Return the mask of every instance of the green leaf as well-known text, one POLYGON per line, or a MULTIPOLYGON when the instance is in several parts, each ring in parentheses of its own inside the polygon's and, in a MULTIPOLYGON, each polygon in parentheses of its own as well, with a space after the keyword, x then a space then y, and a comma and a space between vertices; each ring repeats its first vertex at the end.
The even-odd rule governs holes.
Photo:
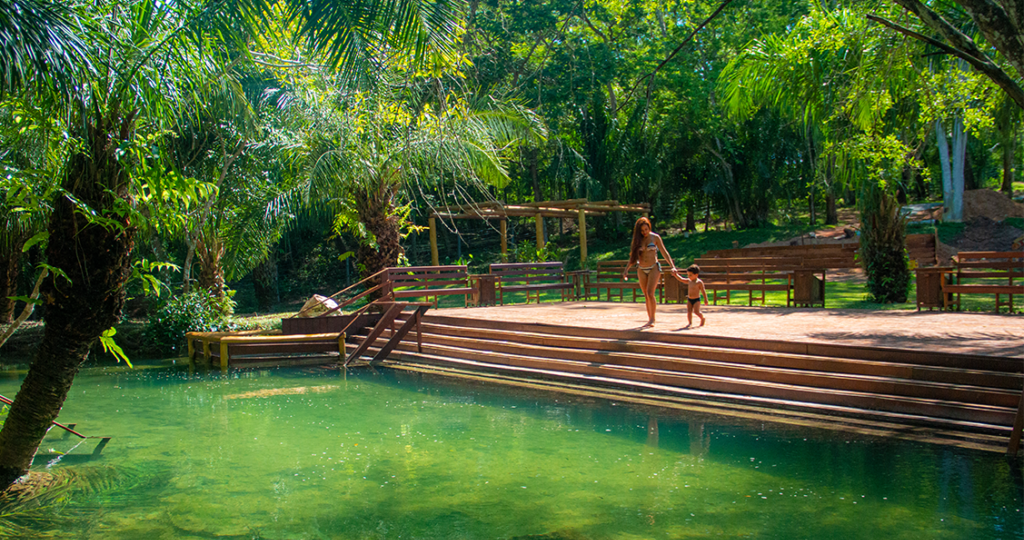
POLYGON ((38 233, 25 242, 22 248, 22 253, 26 252, 30 249, 35 245, 48 240, 49 234, 46 230, 42 232, 38 233))
POLYGON ((116 343, 113 338, 116 333, 116 329, 112 327, 102 333, 99 339, 104 351, 114 356, 119 361, 124 360, 127 365, 131 368, 134 367, 121 348, 116 343))

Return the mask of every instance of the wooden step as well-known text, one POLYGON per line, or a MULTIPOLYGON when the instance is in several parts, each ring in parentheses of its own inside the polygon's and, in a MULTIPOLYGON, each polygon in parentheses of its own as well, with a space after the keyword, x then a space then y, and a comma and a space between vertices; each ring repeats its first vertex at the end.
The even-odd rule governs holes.
POLYGON ((557 336, 616 340, 627 342, 641 341, 664 344, 702 346, 727 349, 781 353, 822 357, 867 360, 959 369, 990 371, 1024 375, 1024 359, 900 349, 821 343, 760 340, 715 336, 700 336, 647 331, 615 330, 536 323, 523 323, 432 314, 423 317, 423 322, 463 327, 513 331, 522 331, 557 336))
POLYGON ((959 384, 942 383, 897 376, 869 375, 831 372, 811 365, 814 359, 806 360, 803 370, 737 362, 697 359, 662 346, 654 346, 659 349, 657 354, 643 344, 631 344, 640 351, 620 352, 595 349, 568 348, 539 343, 528 336, 521 336, 524 341, 515 341, 456 336, 437 333, 425 328, 424 342, 457 348, 536 357, 699 374, 721 376, 814 387, 858 391, 1010 407, 1015 407, 1019 399, 1020 391, 959 384))
POLYGON ((551 347, 656 356, 675 357, 800 370, 807 370, 841 374, 875 376, 990 388, 1013 390, 1017 395, 1024 384, 1024 376, 1010 373, 937 367, 891 362, 838 358, 699 346, 666 344, 656 342, 562 336, 536 333, 461 327, 447 324, 423 323, 423 332, 468 338, 507 342, 518 342, 551 347))
MULTIPOLYGON (((570 373, 616 380, 635 381, 673 387, 681 387, 725 394, 738 394, 800 402, 818 403, 861 409, 873 409, 906 414, 1004 426, 1012 425, 1017 406, 1001 406, 853 390, 817 387, 737 377, 720 372, 713 374, 696 373, 608 363, 594 360, 594 355, 588 361, 471 349, 434 343, 425 334, 423 352, 437 358, 446 358, 456 362, 466 360, 483 363, 498 369, 504 366, 570 373)), ((403 343, 397 348, 404 353, 414 352, 415 346, 403 343)), ((734 375, 748 375, 750 370, 734 370, 734 375)), ((825 380, 825 376, 817 375, 818 380, 825 380)))
POLYGON ((473 351, 424 343, 423 353, 417 353, 413 345, 403 343, 391 354, 391 360, 443 366, 455 366, 488 372, 514 373, 522 376, 571 380, 594 385, 639 388, 652 391, 699 396, 705 399, 751 402, 794 409, 826 410, 836 414, 885 417, 922 425, 941 425, 956 429, 988 431, 1008 433, 1016 410, 1005 407, 979 406, 922 399, 813 388, 722 377, 709 376, 571 361, 473 351))

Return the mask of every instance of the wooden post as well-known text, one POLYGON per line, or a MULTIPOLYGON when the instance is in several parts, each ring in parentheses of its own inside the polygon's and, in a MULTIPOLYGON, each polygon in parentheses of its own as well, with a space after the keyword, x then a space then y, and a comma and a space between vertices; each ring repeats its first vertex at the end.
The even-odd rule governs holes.
POLYGON ((587 244, 585 211, 579 208, 578 213, 579 234, 580 242, 580 258, 581 268, 587 257, 587 244))
POLYGON ((507 249, 507 219, 501 219, 500 222, 501 246, 501 258, 502 262, 508 262, 507 249))
POLYGON ((222 338, 220 344, 220 364, 221 370, 226 372, 228 368, 228 362, 229 356, 228 352, 229 346, 222 338))
POLYGON ((535 216, 536 231, 537 237, 537 251, 542 250, 544 246, 543 225, 543 217, 539 214, 535 216))
POLYGON ((201 341, 203 348, 204 362, 207 367, 211 366, 212 360, 212 354, 210 350, 210 343, 206 339, 202 339, 201 341))
POLYGON ((433 266, 439 266, 439 259, 437 242, 436 221, 435 217, 431 215, 428 219, 431 254, 431 261, 433 266))
POLYGON ((1011 457, 1016 458, 1020 445, 1022 435, 1022 431, 1024 431, 1024 392, 1022 392, 1021 398, 1013 426, 1007 451, 1007 455, 1011 457))

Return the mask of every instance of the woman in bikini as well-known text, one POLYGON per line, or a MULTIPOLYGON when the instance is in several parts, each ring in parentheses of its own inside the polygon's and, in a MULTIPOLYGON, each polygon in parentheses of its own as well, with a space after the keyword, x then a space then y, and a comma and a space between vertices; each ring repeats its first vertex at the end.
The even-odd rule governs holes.
POLYGON ((655 325, 656 299, 655 295, 660 281, 662 271, 658 256, 659 250, 671 266, 670 271, 675 272, 676 268, 659 235, 652 232, 651 222, 645 217, 641 217, 635 222, 629 260, 622 276, 623 281, 628 281, 627 275, 630 267, 636 263, 638 270, 638 281, 644 295, 649 322, 640 328, 648 328, 655 325))

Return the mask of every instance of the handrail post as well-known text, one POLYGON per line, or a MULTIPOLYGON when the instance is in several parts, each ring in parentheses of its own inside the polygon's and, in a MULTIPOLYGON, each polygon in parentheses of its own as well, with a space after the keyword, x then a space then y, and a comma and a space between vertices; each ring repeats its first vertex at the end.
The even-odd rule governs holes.
POLYGON ((1022 431, 1024 431, 1024 390, 1022 390, 1021 397, 1011 434, 1007 451, 1007 455, 1013 458, 1016 458, 1020 445, 1022 435, 1022 431))

